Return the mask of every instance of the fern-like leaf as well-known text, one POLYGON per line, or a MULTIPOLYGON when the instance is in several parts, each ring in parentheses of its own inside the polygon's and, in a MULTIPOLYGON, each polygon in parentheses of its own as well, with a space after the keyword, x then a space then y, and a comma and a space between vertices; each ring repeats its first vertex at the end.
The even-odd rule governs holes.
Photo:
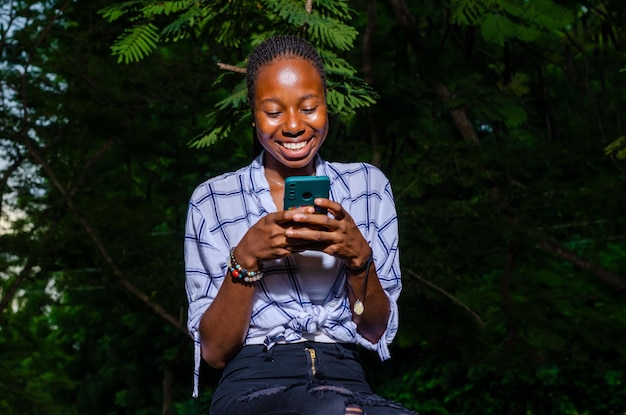
POLYGON ((358 32, 353 28, 332 17, 327 16, 314 9, 311 14, 307 13, 305 9, 303 1, 285 0, 265 0, 264 3, 268 10, 274 13, 279 21, 286 21, 292 26, 299 29, 306 26, 311 37, 313 42, 342 50, 349 50, 352 46, 358 32))
POLYGON ((249 109, 245 108, 229 112, 221 111, 216 109, 207 116, 208 126, 202 133, 190 140, 189 146, 197 149, 211 146, 220 140, 227 138, 236 125, 242 122, 250 122, 251 115, 249 109))
POLYGON ((236 109, 248 109, 247 98, 247 85, 245 79, 237 85, 229 96, 218 102, 215 106, 221 110, 224 110, 229 108, 236 109))
POLYGON ((228 137, 231 129, 229 125, 221 126, 206 130, 204 133, 190 141, 189 146, 197 149, 211 146, 221 139, 228 137))
POLYGON ((173 13, 177 13, 190 7, 196 2, 193 0, 179 0, 175 1, 161 1, 152 3, 145 5, 142 11, 145 17, 150 17, 160 15, 169 15, 173 13))
POLYGON ((317 0, 315 3, 315 7, 327 13, 336 17, 336 18, 349 20, 354 12, 349 7, 347 1, 343 0, 317 0))
POLYGON ((346 25, 335 19, 321 16, 314 12, 307 18, 305 23, 308 25, 308 30, 313 39, 318 39, 320 44, 324 44, 338 49, 346 51, 351 49, 354 41, 358 33, 353 27, 346 25))
POLYGON ((626 160, 626 136, 622 136, 610 144, 605 148, 605 155, 615 155, 615 157, 622 160, 626 160))
POLYGON ((154 50, 159 39, 157 31, 157 27, 150 23, 135 26, 131 29, 127 29, 117 40, 115 44, 111 48, 113 56, 118 56, 118 63, 123 62, 127 64, 133 62, 138 62, 154 50))
POLYGON ((162 30, 160 35, 163 40, 168 41, 177 41, 183 39, 188 38, 191 34, 189 29, 196 25, 203 20, 204 11, 194 4, 183 13, 175 20, 169 24, 162 30))
POLYGON ((102 8, 98 12, 103 18, 109 22, 115 21, 126 14, 131 12, 135 13, 140 5, 144 3, 142 0, 135 0, 131 1, 121 2, 110 6, 102 8))
POLYGON ((550 0, 540 0, 521 2, 513 0, 453 0, 452 5, 452 19, 454 23, 465 25, 479 25, 486 40, 499 44, 510 38, 514 37, 524 41, 532 41, 540 37, 543 31, 550 31, 561 30, 571 23, 574 16, 563 7, 550 0))
POLYGON ((324 62, 325 70, 329 76, 333 77, 337 76, 344 77, 351 77, 356 74, 356 70, 345 60, 339 57, 334 53, 330 51, 322 49, 317 51, 324 62))

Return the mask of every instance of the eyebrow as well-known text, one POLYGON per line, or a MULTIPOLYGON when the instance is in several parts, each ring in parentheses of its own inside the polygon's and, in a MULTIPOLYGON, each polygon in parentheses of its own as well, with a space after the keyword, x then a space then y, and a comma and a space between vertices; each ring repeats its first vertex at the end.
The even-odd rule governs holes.
MULTIPOLYGON (((305 101, 312 98, 318 98, 319 96, 318 94, 310 93, 312 94, 307 94, 302 97, 301 96, 300 102, 305 101)), ((271 97, 265 99, 260 102, 263 103, 269 102, 273 103, 277 103, 279 104, 282 102, 277 98, 271 97)))

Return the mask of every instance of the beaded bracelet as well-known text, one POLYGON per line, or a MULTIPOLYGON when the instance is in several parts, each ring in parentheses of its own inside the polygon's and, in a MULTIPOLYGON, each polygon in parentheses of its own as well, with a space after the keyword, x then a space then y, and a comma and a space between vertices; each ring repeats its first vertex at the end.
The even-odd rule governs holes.
POLYGON ((246 282, 255 282, 260 280, 264 276, 262 265, 260 265, 258 271, 250 271, 242 267, 236 260, 234 254, 235 246, 230 251, 230 256, 228 264, 228 269, 232 277, 238 279, 242 280, 246 282))

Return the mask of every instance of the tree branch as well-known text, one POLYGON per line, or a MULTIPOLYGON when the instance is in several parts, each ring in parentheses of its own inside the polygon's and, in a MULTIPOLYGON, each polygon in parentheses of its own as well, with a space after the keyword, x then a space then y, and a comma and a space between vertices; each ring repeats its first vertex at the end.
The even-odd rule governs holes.
POLYGON ((471 308, 455 297, 444 290, 444 289, 425 279, 415 272, 410 269, 404 268, 403 270, 416 280, 424 284, 448 298, 468 312, 481 326, 484 326, 484 322, 477 313, 472 310, 471 308))
POLYGON ((626 289, 626 278, 617 275, 594 263, 585 260, 581 258, 572 251, 561 245, 552 241, 546 239, 542 239, 537 242, 537 245, 546 251, 551 253, 567 261, 583 270, 591 273, 601 280, 619 291, 622 291, 626 289))
POLYGON ((142 291, 128 280, 108 252, 104 244, 98 234, 87 219, 74 204, 70 193, 59 181, 51 167, 39 153, 36 143, 28 137, 24 138, 26 147, 32 156, 42 167, 47 174, 54 185, 60 193, 66 197, 65 202, 71 212, 75 215, 98 249, 101 255, 119 281, 121 285, 157 315, 165 320, 187 335, 187 329, 177 318, 170 314, 158 304, 152 301, 149 296, 142 291))
MULTIPOLYGON (((519 229, 521 233, 525 234, 536 246, 558 257, 563 259, 581 269, 592 274, 602 281, 619 291, 624 291, 626 288, 626 278, 618 275, 598 265, 583 259, 573 252, 557 242, 552 241, 539 229, 522 218, 517 218, 514 210, 504 199, 500 199, 499 206, 500 211, 511 223, 514 228, 519 229)), ((494 189, 493 194, 495 198, 499 193, 498 189, 494 189)))
POLYGON ((221 63, 217 63, 217 65, 220 69, 225 70, 233 71, 233 72, 245 74, 247 72, 246 68, 243 68, 228 64, 223 63, 219 62, 221 63))
MULTIPOLYGON (((464 106, 460 106, 449 110, 451 116, 457 128, 465 140, 469 141, 475 144, 480 144, 480 140, 477 133, 468 116, 467 115, 467 108, 464 106)), ((433 88, 437 94, 442 100, 447 101, 453 97, 446 85, 437 81, 432 81, 433 88)))

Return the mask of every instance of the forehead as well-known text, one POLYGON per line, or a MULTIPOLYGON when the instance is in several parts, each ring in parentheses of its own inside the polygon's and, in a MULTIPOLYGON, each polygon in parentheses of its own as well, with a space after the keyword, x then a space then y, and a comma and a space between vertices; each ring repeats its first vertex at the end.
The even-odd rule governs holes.
POLYGON ((275 86, 288 87, 294 87, 298 85, 306 84, 309 86, 318 86, 323 89, 322 78, 313 63, 303 58, 295 56, 282 56, 276 58, 259 69, 256 78, 257 89, 264 85, 271 84, 275 86))

